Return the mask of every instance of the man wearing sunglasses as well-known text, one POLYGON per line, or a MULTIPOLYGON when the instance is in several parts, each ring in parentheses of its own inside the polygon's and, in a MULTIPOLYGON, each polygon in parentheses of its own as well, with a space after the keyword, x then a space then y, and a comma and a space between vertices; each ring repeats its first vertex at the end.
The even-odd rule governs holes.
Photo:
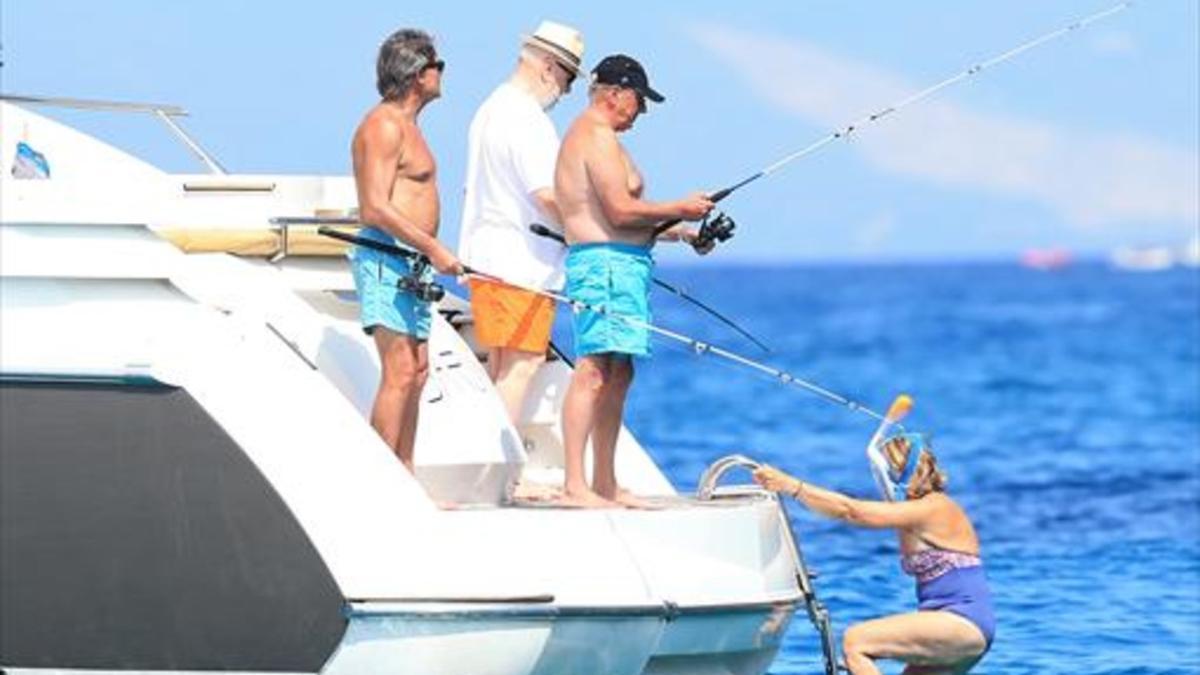
MULTIPOLYGON (((354 135, 351 149, 363 238, 410 248, 426 256, 434 269, 443 274, 459 275, 464 271, 456 256, 438 241, 439 211, 435 160, 417 123, 423 107, 441 95, 441 77, 446 64, 438 58, 431 36, 421 30, 401 29, 389 37, 381 47, 377 62, 377 87, 382 100, 367 113, 354 135)), ((400 280, 418 276, 427 283, 433 275, 428 265, 415 266, 412 259, 360 246, 351 250, 350 258, 359 300, 363 330, 373 337, 381 359, 381 380, 371 414, 371 424, 410 472, 413 468, 413 451, 420 395, 428 373, 427 341, 431 322, 430 303, 399 287, 400 280)))
MULTIPOLYGON (((564 249, 559 243, 530 233, 530 223, 549 223, 557 228, 561 219, 554 191, 554 167, 559 148, 559 137, 546 111, 568 92, 579 71, 584 47, 582 35, 572 27, 544 20, 532 34, 523 37, 515 70, 482 104, 472 119, 468 139, 468 156, 463 216, 460 233, 459 254, 466 264, 527 288, 561 288, 564 249)), ((521 409, 529 383, 545 359, 555 307, 551 299, 494 281, 474 278, 469 281, 476 340, 488 349, 487 367, 513 423, 519 429, 521 409)))
MULTIPOLYGON (((563 405, 563 431, 565 458, 565 503, 581 507, 642 506, 644 502, 620 489, 615 472, 614 456, 626 396, 633 377, 632 356, 649 356, 649 287, 653 262, 647 242, 657 224, 674 219, 698 221, 714 207, 712 202, 703 192, 669 202, 653 202, 643 199, 643 180, 631 158, 618 139, 646 109, 646 100, 661 103, 665 98, 650 86, 644 68, 630 56, 615 55, 604 58, 593 70, 589 104, 567 131, 555 168, 555 190, 570 248, 565 264, 567 296, 593 307, 604 307, 605 314, 584 309, 574 314, 575 349, 578 359, 563 405), (585 447, 590 437, 593 450, 592 486, 587 484, 583 464, 585 447)), ((665 232, 663 238, 695 243, 696 229, 680 225, 665 232)), ((712 246, 702 246, 696 251, 706 254, 712 246)))

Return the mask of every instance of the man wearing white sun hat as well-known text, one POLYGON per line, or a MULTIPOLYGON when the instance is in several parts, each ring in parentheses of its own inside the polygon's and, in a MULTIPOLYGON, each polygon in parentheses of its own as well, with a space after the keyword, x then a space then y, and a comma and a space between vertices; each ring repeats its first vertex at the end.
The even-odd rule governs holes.
MULTIPOLYGON (((560 138, 546 112, 568 91, 581 70, 584 45, 581 33, 572 27, 544 20, 533 33, 522 37, 517 65, 511 76, 489 95, 474 115, 469 131, 465 195, 458 253, 465 264, 528 288, 558 288, 562 283, 562 264, 566 250, 560 243, 529 232, 530 223, 547 223, 560 230, 561 215, 554 195, 554 173, 560 138)), ((471 303, 477 341, 488 349, 488 369, 513 423, 517 424, 529 382, 545 358, 554 311, 553 300, 492 280, 470 279, 471 303)))

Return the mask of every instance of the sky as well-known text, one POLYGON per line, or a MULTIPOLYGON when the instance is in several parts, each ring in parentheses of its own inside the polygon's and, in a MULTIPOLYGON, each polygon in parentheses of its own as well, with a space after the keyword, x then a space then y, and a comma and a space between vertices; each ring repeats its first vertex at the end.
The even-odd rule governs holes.
MULTIPOLYGON (((427 107, 419 120, 438 160, 445 242, 457 242, 468 123, 476 107, 513 69, 520 37, 546 18, 574 25, 585 33, 587 65, 618 51, 639 59, 666 100, 622 137, 646 177, 648 199, 670 199, 731 184, 849 123, 1014 46, 1116 4, 1109 0, 918 0, 882 3, 859 0, 631 2, 371 2, 3 0, 0 4, 0 88, 4 93, 167 103, 188 109, 183 125, 232 172, 349 174, 349 140, 363 113, 375 103, 374 66, 378 45, 397 27, 421 27, 433 33, 446 66, 442 98, 427 107)), ((720 205, 738 224, 737 235, 714 254, 730 262, 967 260, 1012 260, 1030 248, 1061 248, 1083 256, 1102 255, 1117 246, 1182 245, 1195 236, 1200 220, 1200 1, 1142 0, 1125 11, 996 66, 745 187, 720 205)), ((160 124, 146 117, 60 111, 51 114, 171 171, 199 172, 199 167, 160 124)), ((561 131, 587 103, 580 86, 550 113, 561 131)), ((695 259, 685 251, 663 247, 660 258, 681 263, 695 259)))

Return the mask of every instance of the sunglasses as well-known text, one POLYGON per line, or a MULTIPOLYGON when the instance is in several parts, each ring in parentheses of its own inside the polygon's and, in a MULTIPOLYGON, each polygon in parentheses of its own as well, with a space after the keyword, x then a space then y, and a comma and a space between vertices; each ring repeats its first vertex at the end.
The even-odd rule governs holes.
POLYGON ((647 113, 646 97, 639 91, 631 88, 627 89, 632 92, 637 100, 638 110, 639 113, 647 113))
POLYGON ((435 69, 439 71, 439 73, 444 72, 446 65, 446 61, 439 59, 428 62, 423 69, 435 69))
POLYGON ((573 84, 577 77, 577 73, 556 60, 553 60, 554 65, 561 69, 567 77, 566 84, 568 88, 573 84))

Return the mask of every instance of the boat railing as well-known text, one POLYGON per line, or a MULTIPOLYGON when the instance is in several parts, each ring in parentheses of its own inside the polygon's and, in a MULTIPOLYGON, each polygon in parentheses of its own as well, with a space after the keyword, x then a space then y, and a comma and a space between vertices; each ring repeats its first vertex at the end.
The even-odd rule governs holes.
POLYGON ((316 227, 318 237, 330 237, 320 230, 331 227, 348 228, 342 233, 348 235, 356 232, 363 225, 356 216, 318 216, 306 217, 273 217, 269 219, 271 226, 279 232, 281 239, 280 251, 269 260, 272 262, 276 262, 289 254, 289 242, 292 236, 290 228, 309 228, 316 227))
MULTIPOLYGON (((817 630, 821 639, 826 675, 838 675, 839 669, 831 618, 828 610, 817 596, 811 579, 815 576, 808 568, 798 539, 793 532, 783 501, 773 493, 768 493, 770 499, 775 501, 783 531, 794 554, 796 581, 804 597, 809 619, 817 630)), ((707 501, 728 494, 728 488, 718 491, 718 485, 722 477, 734 469, 744 469, 752 472, 760 467, 760 463, 743 455, 735 454, 720 458, 712 463, 703 473, 697 487, 696 496, 698 500, 707 501)))
POLYGON ((227 175, 227 172, 219 162, 194 139, 190 136, 174 118, 189 116, 188 112, 181 107, 174 105, 152 103, 108 101, 57 97, 31 96, 0 93, 0 100, 17 104, 98 111, 126 113, 144 113, 153 115, 165 124, 177 138, 194 154, 210 173, 217 175, 227 175))
POLYGON ((723 457, 713 462, 704 472, 701 477, 697 488, 696 495, 699 500, 708 501, 715 496, 720 479, 728 472, 733 469, 742 468, 752 472, 759 467, 759 463, 743 455, 735 454, 723 457))

